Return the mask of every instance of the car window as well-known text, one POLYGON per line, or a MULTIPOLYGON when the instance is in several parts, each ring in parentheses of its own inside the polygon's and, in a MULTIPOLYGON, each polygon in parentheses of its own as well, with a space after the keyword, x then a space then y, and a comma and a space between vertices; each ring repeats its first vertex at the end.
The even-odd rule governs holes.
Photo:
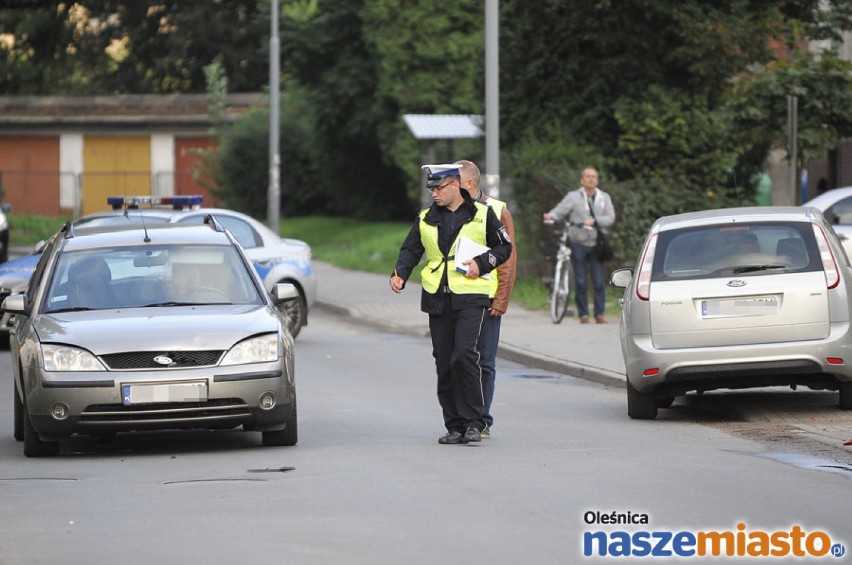
POLYGON ((748 276, 783 272, 815 270, 820 268, 819 256, 813 236, 810 224, 761 224, 715 226, 663 232, 659 238, 656 251, 653 280, 667 280, 713 276, 748 276))
MULTIPOLYGON (((215 219, 234 236, 243 248, 248 249, 262 246, 262 239, 260 236, 248 222, 240 218, 228 215, 214 214, 215 219)), ((178 223, 203 223, 205 215, 197 214, 181 218, 178 223)))
POLYGON ((837 225, 852 225, 852 197, 847 197, 833 205, 825 211, 825 215, 829 222, 829 223, 837 225))
POLYGON ((145 224, 149 225, 156 224, 160 224, 168 222, 168 218, 156 216, 144 215, 140 213, 133 213, 127 215, 121 214, 102 216, 83 217, 74 222, 75 227, 84 228, 106 226, 136 224, 141 225, 145 224))
POLYGON ((65 253, 59 256, 46 300, 45 312, 89 309, 126 308, 188 304, 261 304, 263 299, 236 248, 229 245, 169 245, 95 250, 65 253))

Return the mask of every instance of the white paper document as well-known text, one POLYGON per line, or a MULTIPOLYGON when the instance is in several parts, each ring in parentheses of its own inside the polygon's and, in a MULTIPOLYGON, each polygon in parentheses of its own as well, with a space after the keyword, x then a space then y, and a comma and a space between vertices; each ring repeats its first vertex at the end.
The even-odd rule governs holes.
MULTIPOLYGON (((489 251, 489 247, 480 244, 466 237, 459 237, 456 249, 454 262, 455 268, 458 272, 466 273, 468 270, 468 266, 463 264, 464 261, 471 259, 489 251)), ((481 275, 482 278, 491 279, 491 273, 481 275)))

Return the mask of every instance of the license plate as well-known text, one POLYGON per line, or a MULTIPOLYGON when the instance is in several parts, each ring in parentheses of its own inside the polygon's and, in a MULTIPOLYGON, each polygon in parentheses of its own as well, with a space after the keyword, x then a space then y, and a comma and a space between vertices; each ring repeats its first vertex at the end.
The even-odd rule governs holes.
POLYGON ((701 314, 703 318, 718 317, 733 317, 774 315, 778 313, 780 302, 780 297, 775 295, 748 297, 739 298, 723 299, 701 300, 701 314))
POLYGON ((207 381, 201 381, 197 382, 128 384, 122 385, 123 405, 129 405, 147 403, 186 402, 207 401, 207 381))

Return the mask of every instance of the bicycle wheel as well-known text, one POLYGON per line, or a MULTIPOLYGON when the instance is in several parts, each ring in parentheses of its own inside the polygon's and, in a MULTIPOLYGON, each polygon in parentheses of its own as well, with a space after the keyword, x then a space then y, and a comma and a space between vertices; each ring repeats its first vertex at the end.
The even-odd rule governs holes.
POLYGON ((566 260, 563 264, 560 276, 559 293, 559 299, 561 311, 560 320, 566 315, 569 306, 573 281, 573 269, 570 260, 566 260))
POLYGON ((551 318, 554 323, 560 323, 565 316, 569 305, 572 272, 570 262, 564 261, 558 265, 555 275, 551 300, 551 318))
POLYGON ((567 307, 567 297, 564 291, 564 285, 566 280, 569 276, 568 269, 570 268, 570 264, 560 260, 555 263, 550 298, 550 314, 553 323, 558 324, 564 317, 567 307))

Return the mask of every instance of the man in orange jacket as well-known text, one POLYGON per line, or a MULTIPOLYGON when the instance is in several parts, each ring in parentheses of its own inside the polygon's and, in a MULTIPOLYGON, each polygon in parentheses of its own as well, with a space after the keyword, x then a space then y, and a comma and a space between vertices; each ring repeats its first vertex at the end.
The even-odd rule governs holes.
MULTIPOLYGON (((486 425, 481 434, 481 438, 490 438, 490 429, 493 424, 493 418, 490 411, 495 389, 496 359, 502 315, 507 311, 516 276, 517 258, 516 246, 513 246, 512 252, 508 260, 497 268, 497 290, 492 299, 487 320, 487 339, 484 358, 482 363, 484 402, 483 418, 486 425)), ((453 163, 459 166, 462 188, 466 189, 473 198, 499 211, 498 217, 504 226, 511 240, 515 242, 513 219, 505 202, 486 196, 480 189, 480 169, 470 160, 460 160, 453 163)))

